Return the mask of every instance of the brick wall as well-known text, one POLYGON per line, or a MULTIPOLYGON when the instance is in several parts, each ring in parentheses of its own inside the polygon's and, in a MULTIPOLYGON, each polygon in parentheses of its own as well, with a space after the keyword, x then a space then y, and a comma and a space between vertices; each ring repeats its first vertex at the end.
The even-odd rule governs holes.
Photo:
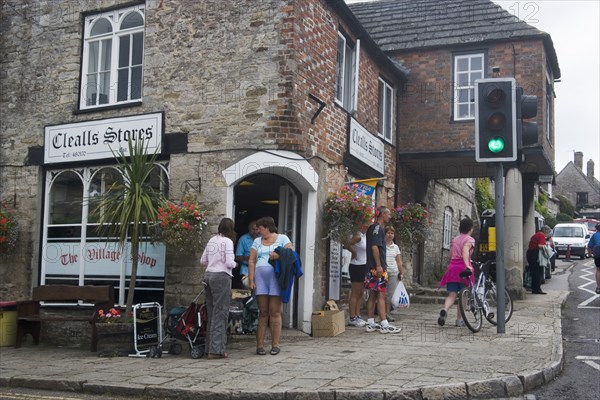
MULTIPOLYGON (((469 49, 458 47, 437 49, 419 50, 396 54, 396 59, 411 70, 410 79, 403 93, 400 108, 400 151, 443 151, 449 149, 474 149, 474 121, 452 121, 453 77, 453 51, 464 51, 469 49)), ((514 77, 518 85, 524 88, 526 94, 538 95, 538 114, 536 118, 539 127, 538 142, 543 145, 547 155, 554 161, 554 153, 550 143, 554 143, 553 132, 549 143, 546 139, 545 125, 546 65, 546 57, 541 39, 482 45, 471 49, 475 51, 485 51, 487 55, 487 77, 493 77, 492 66, 500 66, 499 77, 514 77)))

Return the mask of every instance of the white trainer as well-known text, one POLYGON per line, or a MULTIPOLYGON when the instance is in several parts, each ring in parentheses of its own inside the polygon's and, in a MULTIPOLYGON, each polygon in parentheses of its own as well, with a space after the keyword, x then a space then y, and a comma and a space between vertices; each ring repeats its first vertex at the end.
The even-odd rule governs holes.
POLYGON ((364 320, 357 316, 350 319, 348 323, 349 326, 359 327, 363 327, 367 324, 364 320))
POLYGON ((386 333, 395 334, 400 333, 402 329, 400 327, 396 327, 392 325, 388 324, 388 325, 379 329, 379 332, 383 334, 388 334, 386 333))
POLYGON ((378 331, 382 329, 380 324, 376 323, 367 323, 366 326, 366 332, 373 332, 378 331))

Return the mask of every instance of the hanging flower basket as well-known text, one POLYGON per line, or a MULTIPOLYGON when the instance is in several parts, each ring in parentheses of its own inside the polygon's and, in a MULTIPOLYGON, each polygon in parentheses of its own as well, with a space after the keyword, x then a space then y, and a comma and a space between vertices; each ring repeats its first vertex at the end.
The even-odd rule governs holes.
POLYGON ((163 242, 177 252, 189 254, 201 249, 201 239, 207 228, 207 224, 206 212, 200 208, 196 200, 188 197, 180 202, 176 201, 165 201, 163 205, 158 209, 158 223, 155 230, 154 241, 163 242))
POLYGON ((358 189, 358 185, 344 186, 334 193, 329 195, 324 205, 324 218, 325 228, 327 233, 326 237, 336 241, 345 242, 354 234, 358 231, 361 225, 370 223, 373 217, 373 203, 372 198, 361 193, 358 189))
POLYGON ((414 246, 424 241, 429 233, 431 222, 428 211, 423 205, 419 204, 410 203, 397 207, 392 211, 390 224, 391 223, 395 230, 395 237, 402 243, 404 248, 412 252, 414 246))
POLYGON ((16 248, 18 237, 18 223, 13 210, 9 208, 7 203, 3 202, 0 205, 0 255, 12 254, 16 248))

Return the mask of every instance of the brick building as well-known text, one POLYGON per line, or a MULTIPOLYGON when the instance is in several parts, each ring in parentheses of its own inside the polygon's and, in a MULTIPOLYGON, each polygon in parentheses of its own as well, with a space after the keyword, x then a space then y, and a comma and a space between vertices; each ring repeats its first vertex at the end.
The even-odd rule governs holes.
MULTIPOLYGON (((100 194, 116 179, 110 145, 122 147, 129 133, 143 134, 161 151, 155 174, 167 178, 169 197, 176 199, 187 193, 195 194, 209 211, 213 231, 222 216, 233 217, 241 234, 251 218, 272 215, 300 252, 305 274, 291 303, 285 309, 285 324, 310 332, 310 312, 321 307, 331 291, 328 260, 328 242, 324 238, 321 207, 328 193, 354 178, 383 177, 375 193, 377 204, 395 203, 397 96, 406 79, 405 70, 382 53, 342 1, 307 0, 303 1, 72 0, 59 3, 11 0, 2 3, 1 114, 0 192, 18 212, 20 237, 16 254, 0 259, 1 299, 28 298, 32 285, 56 283, 83 284, 114 283, 119 304, 126 300, 128 257, 90 257, 90 249, 103 246, 103 239, 95 236, 86 200, 100 194)), ((145 248, 151 263, 140 266, 135 302, 153 300, 170 307, 188 303, 199 291, 202 274, 197 255, 177 255, 159 244, 145 248)))
POLYGON ((437 282, 436 271, 447 266, 449 237, 458 234, 458 221, 465 216, 476 218, 471 178, 495 176, 494 165, 475 162, 474 107, 474 80, 482 78, 513 77, 526 94, 538 96, 537 118, 538 142, 524 148, 522 162, 506 166, 517 186, 506 188, 522 192, 522 198, 507 206, 507 212, 512 213, 523 231, 507 228, 511 233, 505 255, 509 271, 508 282, 515 288, 520 288, 523 253, 520 249, 523 239, 533 233, 534 189, 542 177, 554 175, 554 81, 560 78, 560 70, 550 35, 515 17, 489 0, 467 1, 443 0, 386 0, 373 2, 352 4, 351 10, 386 54, 411 71, 400 102, 398 156, 400 202, 421 201, 431 209, 437 230, 412 263, 424 269, 416 274, 425 283, 437 282), (493 67, 499 67, 499 73, 493 73, 493 67))

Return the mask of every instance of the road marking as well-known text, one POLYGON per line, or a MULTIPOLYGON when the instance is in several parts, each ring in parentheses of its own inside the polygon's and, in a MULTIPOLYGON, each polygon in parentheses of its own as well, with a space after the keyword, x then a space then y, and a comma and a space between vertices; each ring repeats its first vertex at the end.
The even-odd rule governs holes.
POLYGON ((600 357, 596 356, 576 356, 575 358, 582 361, 592 367, 600 371, 600 365, 593 361, 591 360, 600 360, 600 357))
POLYGON ((596 283, 595 278, 595 267, 592 268, 591 265, 585 264, 586 268, 581 270, 582 275, 578 277, 582 279, 587 282, 577 287, 579 289, 585 292, 592 294, 593 295, 579 304, 578 303, 578 308, 593 309, 600 309, 600 306, 589 306, 588 304, 599 298, 600 298, 600 295, 595 293, 595 288, 596 283), (587 286, 591 286, 594 290, 588 289, 587 286))

